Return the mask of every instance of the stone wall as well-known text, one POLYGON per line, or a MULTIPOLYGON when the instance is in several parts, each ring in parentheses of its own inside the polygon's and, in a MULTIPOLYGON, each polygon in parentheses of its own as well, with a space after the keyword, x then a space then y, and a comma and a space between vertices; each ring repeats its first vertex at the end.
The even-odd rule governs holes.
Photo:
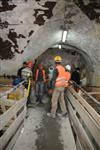
POLYGON ((55 42, 58 42, 61 37, 59 31, 58 27, 59 27, 62 21, 64 6, 63 0, 38 0, 0 0, 0 60, 1 58, 0 65, 0 74, 2 73, 6 73, 10 74, 15 73, 16 75, 16 70, 21 66, 22 62, 29 59, 33 59, 40 55, 40 54, 55 42), (45 37, 48 38, 46 44, 45 41, 45 37), (53 22, 53 31, 52 29, 51 22, 53 22), (53 36, 54 36, 53 40, 49 39, 53 36), (55 33, 54 35, 54 31, 55 29, 55 33))
MULTIPOLYGON (((69 44, 78 48, 80 52, 78 53, 87 56, 85 60, 89 58, 89 61, 91 58, 91 66, 93 66, 94 71, 94 75, 98 76, 98 72, 94 70, 96 66, 100 65, 100 14, 98 13, 100 10, 100 2, 97 0, 94 2, 90 0, 86 1, 82 0, 80 5, 80 1, 72 1, 66 0, 66 4, 64 0, 0 0, 0 74, 6 73, 9 74, 16 74, 17 69, 20 67, 23 62, 29 59, 33 60, 43 53, 49 48, 58 43, 61 42, 62 33, 62 29, 63 25, 68 29, 68 35, 65 44, 69 44)), ((95 78, 94 84, 98 83, 95 78)))

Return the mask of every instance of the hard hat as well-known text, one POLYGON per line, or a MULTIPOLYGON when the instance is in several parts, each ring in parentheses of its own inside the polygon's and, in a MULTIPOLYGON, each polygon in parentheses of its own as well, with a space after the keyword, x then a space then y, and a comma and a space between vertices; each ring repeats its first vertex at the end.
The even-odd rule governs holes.
POLYGON ((30 59, 27 63, 27 67, 32 68, 33 67, 33 63, 30 59))
POLYGON ((54 57, 55 62, 61 62, 62 60, 63 59, 59 56, 55 56, 55 59, 54 57))
POLYGON ((65 67, 69 72, 71 70, 71 66, 70 65, 66 65, 65 67))

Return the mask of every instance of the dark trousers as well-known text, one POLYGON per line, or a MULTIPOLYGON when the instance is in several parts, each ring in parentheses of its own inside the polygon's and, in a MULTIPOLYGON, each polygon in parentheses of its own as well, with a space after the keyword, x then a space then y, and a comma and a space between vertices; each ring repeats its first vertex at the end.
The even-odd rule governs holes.
POLYGON ((35 100, 41 102, 43 97, 44 91, 44 82, 42 81, 38 81, 37 80, 35 89, 35 93, 37 100, 35 100))

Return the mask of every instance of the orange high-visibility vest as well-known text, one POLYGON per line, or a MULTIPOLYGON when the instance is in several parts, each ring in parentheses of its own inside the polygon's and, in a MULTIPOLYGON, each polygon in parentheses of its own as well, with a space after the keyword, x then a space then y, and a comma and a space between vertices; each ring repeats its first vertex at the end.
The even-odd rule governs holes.
POLYGON ((55 86, 57 87, 61 87, 64 86, 65 88, 66 81, 65 83, 66 79, 66 74, 65 69, 62 65, 58 65, 59 66, 56 66, 57 71, 58 69, 58 76, 56 80, 55 86))
MULTIPOLYGON (((45 74, 45 70, 43 68, 42 71, 44 82, 46 78, 45 74)), ((36 81, 37 81, 39 69, 37 69, 36 74, 35 82, 36 81)))

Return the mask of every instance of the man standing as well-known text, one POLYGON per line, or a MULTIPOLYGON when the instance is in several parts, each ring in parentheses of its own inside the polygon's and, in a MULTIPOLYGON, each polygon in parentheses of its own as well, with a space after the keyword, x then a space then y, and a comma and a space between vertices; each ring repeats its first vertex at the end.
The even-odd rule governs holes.
POLYGON ((18 69, 17 73, 17 77, 18 75, 21 79, 22 77, 22 70, 27 67, 27 62, 23 62, 23 66, 22 67, 18 69))
POLYGON ((75 71, 72 72, 71 79, 72 81, 76 82, 73 84, 74 85, 74 88, 76 92, 79 92, 79 87, 77 85, 80 85, 80 68, 79 67, 75 68, 75 71), (75 83, 77 83, 75 84, 75 83), (76 84, 78 84, 76 85, 76 84))
POLYGON ((36 85, 35 89, 36 99, 37 97, 36 101, 41 103, 42 105, 42 100, 44 92, 44 85, 46 78, 45 71, 42 64, 39 64, 38 67, 37 71, 36 69, 35 81, 36 85))
POLYGON ((66 75, 66 83, 65 87, 67 88, 69 86, 69 82, 71 78, 71 75, 70 70, 71 72, 71 66, 70 65, 66 65, 65 67, 66 75))
POLYGON ((52 84, 51 84, 54 89, 54 90, 51 101, 52 105, 51 103, 52 107, 51 105, 51 112, 46 114, 48 115, 47 116, 54 118, 56 117, 56 113, 58 104, 58 100, 62 111, 62 112, 61 116, 65 116, 67 115, 67 111, 64 99, 64 91, 66 84, 66 73, 65 69, 61 64, 62 58, 59 56, 57 56, 54 58, 56 67, 55 68, 53 72, 52 84), (60 100, 59 98, 60 96, 60 100))

